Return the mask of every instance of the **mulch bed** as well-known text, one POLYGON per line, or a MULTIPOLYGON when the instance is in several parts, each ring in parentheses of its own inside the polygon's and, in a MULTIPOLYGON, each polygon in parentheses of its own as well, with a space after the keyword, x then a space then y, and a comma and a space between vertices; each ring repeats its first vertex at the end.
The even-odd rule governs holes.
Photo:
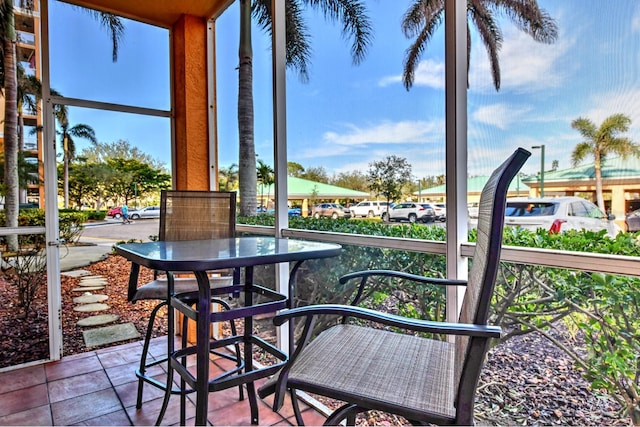
MULTIPOLYGON (((588 426, 605 425, 616 426, 629 424, 616 401, 604 393, 592 390, 568 357, 537 333, 514 338, 492 349, 480 381, 476 409, 476 423, 486 425, 581 425, 588 426)), ((0 293, 4 296, 0 301, 0 368, 48 357, 46 285, 39 289, 27 319, 23 317, 21 308, 16 307, 16 290, 0 275, 0 293)), ((130 265, 124 258, 113 255, 106 260, 87 267, 91 274, 105 276, 109 285, 101 292, 110 298, 105 302, 112 307, 106 312, 120 315, 119 323, 132 322, 141 333, 145 331, 149 314, 155 302, 128 303, 126 297, 130 265)), ((62 298, 63 354, 68 355, 93 350, 85 347, 81 328, 76 325, 77 320, 92 314, 75 312, 72 299, 82 293, 71 291, 81 279, 62 276, 62 298)), ((358 419, 358 425, 406 425, 405 420, 387 414, 371 413, 358 419)), ((154 329, 153 336, 166 334, 165 322, 159 320, 154 329)), ((142 268, 140 280, 144 282, 152 279, 152 271, 142 268)), ((337 403, 323 398, 324 403, 333 408, 337 403)), ((582 345, 579 340, 572 343, 576 349, 582 345)), ((565 340, 576 339, 565 334, 565 340)))

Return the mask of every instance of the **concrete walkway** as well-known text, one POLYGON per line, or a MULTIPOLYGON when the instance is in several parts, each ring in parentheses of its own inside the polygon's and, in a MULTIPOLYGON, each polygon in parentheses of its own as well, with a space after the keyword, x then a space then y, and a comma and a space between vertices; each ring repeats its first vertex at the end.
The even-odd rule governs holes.
POLYGON ((126 241, 133 239, 144 241, 150 241, 149 236, 158 235, 158 219, 140 220, 136 221, 131 224, 122 225, 121 221, 108 219, 97 223, 87 223, 79 242, 83 245, 73 246, 60 245, 60 265, 61 271, 68 271, 84 267, 93 263, 106 259, 111 252, 113 247, 117 242, 126 241))

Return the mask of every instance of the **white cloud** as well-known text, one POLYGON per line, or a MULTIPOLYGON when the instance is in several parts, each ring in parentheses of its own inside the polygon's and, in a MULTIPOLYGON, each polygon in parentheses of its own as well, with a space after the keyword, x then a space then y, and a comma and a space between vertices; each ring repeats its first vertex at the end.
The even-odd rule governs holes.
MULTIPOLYGON (((435 61, 431 59, 420 61, 415 71, 414 80, 414 86, 423 86, 443 90, 444 88, 444 63, 435 61)), ((387 86, 393 84, 398 84, 402 83, 402 75, 395 75, 382 78, 379 82, 379 86, 387 86)))
POLYGON ((326 132, 323 136, 323 143, 354 146, 368 144, 386 144, 409 143, 418 143, 436 141, 442 141, 444 136, 444 122, 440 121, 402 121, 398 122, 384 121, 384 122, 366 127, 359 127, 353 124, 346 125, 346 129, 343 133, 335 132, 326 132))
POLYGON ((479 108, 471 114, 471 118, 479 122, 492 125, 502 130, 508 129, 511 124, 515 122, 521 122, 531 110, 529 107, 518 107, 504 103, 483 106, 479 108))
POLYGON ((634 12, 634 13, 631 17, 631 28, 632 32, 640 32, 640 7, 638 7, 634 12))
MULTIPOLYGON (((504 24, 504 41, 499 56, 501 92, 509 91, 533 93, 548 88, 560 87, 567 78, 569 64, 563 62, 575 43, 575 39, 564 34, 560 34, 556 42, 550 45, 535 42, 530 36, 516 29, 510 24, 504 24)), ((470 86, 473 90, 494 91, 493 83, 490 66, 485 47, 479 39, 474 37, 472 47, 470 71, 470 86)))

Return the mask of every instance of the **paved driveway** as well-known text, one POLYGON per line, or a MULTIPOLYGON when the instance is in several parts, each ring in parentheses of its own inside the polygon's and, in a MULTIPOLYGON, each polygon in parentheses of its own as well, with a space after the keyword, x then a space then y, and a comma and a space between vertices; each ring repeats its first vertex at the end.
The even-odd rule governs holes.
POLYGON ((120 221, 111 219, 107 219, 98 223, 93 223, 85 224, 85 228, 81 237, 80 241, 111 241, 115 242, 133 239, 145 241, 150 241, 149 236, 153 235, 157 237, 159 230, 159 219, 143 219, 137 220, 130 224, 124 224, 120 221))

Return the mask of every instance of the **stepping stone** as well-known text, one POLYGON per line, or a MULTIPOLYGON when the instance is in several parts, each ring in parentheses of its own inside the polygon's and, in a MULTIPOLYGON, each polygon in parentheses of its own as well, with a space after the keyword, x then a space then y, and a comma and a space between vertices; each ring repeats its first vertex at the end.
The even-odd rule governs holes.
POLYGON ((75 298, 73 298, 73 302, 77 304, 86 304, 97 303, 102 302, 108 299, 108 295, 90 294, 86 294, 75 298))
POLYGON ((88 326, 97 326, 115 322, 119 317, 118 315, 110 314, 104 314, 102 315, 98 315, 92 316, 82 319, 77 322, 77 326, 85 327, 88 326))
POLYGON ((90 287, 101 286, 105 286, 107 285, 106 281, 104 282, 81 282, 77 285, 80 287, 90 287))
POLYGON ((82 277, 82 281, 97 280, 105 280, 104 276, 98 275, 89 275, 85 276, 80 276, 82 277))
POLYGON ((106 304, 100 303, 92 303, 90 304, 85 304, 74 307, 74 311, 83 312, 93 312, 106 310, 110 308, 110 306, 106 304))
POLYGON ((106 287, 104 286, 94 286, 88 287, 90 286, 83 286, 85 287, 73 288, 72 291, 75 292, 80 292, 95 291, 102 290, 106 287))
POLYGON ((70 277, 84 277, 92 275, 90 274, 92 273, 87 270, 81 269, 77 270, 74 270, 60 273, 62 275, 70 277))
POLYGON ((106 285, 108 284, 106 279, 96 279, 88 280, 82 279, 79 283, 80 286, 87 286, 102 285, 106 285))
POLYGON ((83 331, 83 335, 86 347, 94 347, 109 344, 120 341, 132 339, 140 337, 140 334, 132 323, 125 323, 123 324, 119 324, 83 331))

